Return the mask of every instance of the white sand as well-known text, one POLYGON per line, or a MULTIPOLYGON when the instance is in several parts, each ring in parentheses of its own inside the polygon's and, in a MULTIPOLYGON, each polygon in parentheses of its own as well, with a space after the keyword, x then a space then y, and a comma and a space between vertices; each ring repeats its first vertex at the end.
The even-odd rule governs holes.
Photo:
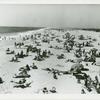
MULTIPOLYGON (((66 63, 66 60, 69 59, 75 59, 74 53, 73 55, 74 50, 69 53, 68 53, 64 50, 51 49, 48 47, 52 44, 54 46, 58 45, 58 46, 63 47, 63 43, 59 43, 59 44, 55 41, 53 41, 48 45, 47 43, 43 43, 41 42, 42 47, 41 45, 39 48, 44 49, 51 50, 51 53, 52 51, 54 55, 51 56, 43 61, 39 62, 40 61, 34 61, 33 59, 35 55, 35 54, 30 53, 31 56, 25 57, 24 59, 20 59, 20 62, 17 63, 11 62, 8 61, 14 56, 12 55, 8 55, 6 54, 6 50, 8 47, 12 50, 14 50, 17 52, 21 50, 25 50, 24 48, 22 49, 16 49, 14 46, 14 42, 17 41, 17 42, 22 41, 22 37, 26 36, 24 35, 29 35, 37 33, 45 34, 45 29, 41 29, 41 30, 25 32, 22 32, 18 34, 14 35, 9 35, 3 34, 0 39, 0 76, 3 78, 4 82, 3 84, 0 84, 0 93, 32 93, 30 94, 38 93, 42 93, 41 90, 44 87, 48 87, 46 88, 51 89, 53 86, 56 87, 57 93, 65 94, 66 93, 81 93, 81 90, 84 88, 82 84, 78 84, 76 79, 74 76, 70 75, 64 75, 58 76, 58 80, 53 79, 53 74, 47 72, 41 69, 43 68, 47 68, 47 67, 65 71, 70 70, 70 69, 73 64, 72 62, 66 63), (14 88, 12 87, 16 84, 10 82, 11 80, 16 81, 20 80, 18 79, 13 78, 14 74, 17 74, 19 68, 26 65, 27 64, 32 65, 33 61, 38 68, 37 70, 32 70, 28 73, 32 76, 28 79, 27 80, 28 82, 32 82, 31 87, 26 88, 24 89, 18 88, 14 88), (58 60, 56 55, 61 54, 61 53, 65 54, 65 57, 66 59, 62 59, 58 60), (8 38, 13 38, 11 37, 15 38, 12 40, 8 38), (4 38, 6 35, 6 40, 4 40, 4 38), (61 67, 60 67, 56 65, 61 65, 61 67)), ((99 32, 87 31, 77 30, 73 30, 75 31, 68 31, 72 34, 76 36, 76 41, 78 41, 77 37, 79 36, 77 35, 83 34, 86 38, 89 34, 90 37, 98 39, 96 40, 98 41, 93 43, 95 46, 95 47, 99 49, 100 47, 96 44, 98 43, 96 42, 100 42, 100 34, 99 32)), ((96 74, 99 78, 100 70, 100 66, 91 65, 87 66, 89 69, 89 71, 87 72, 94 80, 94 78, 96 74)), ((55 36, 59 36, 58 38, 62 40, 62 35, 66 33, 67 32, 61 32, 52 30, 51 29, 50 34, 54 32, 55 36)), ((26 41, 25 40, 25 44, 32 44, 34 45, 32 41, 30 40, 26 41)), ((86 93, 89 93, 86 89, 85 88, 86 93)), ((94 91, 90 93, 96 93, 95 91, 94 91)), ((87 49, 91 49, 89 48, 84 48, 87 49)), ((40 39, 37 41, 41 41, 40 39)), ((98 59, 98 63, 99 61, 100 59, 98 59)), ((84 65, 85 65, 84 61, 83 64, 84 65)))

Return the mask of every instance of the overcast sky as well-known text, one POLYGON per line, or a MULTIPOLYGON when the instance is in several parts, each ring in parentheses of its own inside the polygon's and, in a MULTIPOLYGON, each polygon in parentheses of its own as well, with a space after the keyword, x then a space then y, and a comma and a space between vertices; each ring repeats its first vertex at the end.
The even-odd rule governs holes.
POLYGON ((37 5, 19 4, 21 5, 17 4, 3 4, 5 5, 0 4, 0 26, 20 26, 37 27, 67 27, 84 28, 100 28, 100 5, 37 5))

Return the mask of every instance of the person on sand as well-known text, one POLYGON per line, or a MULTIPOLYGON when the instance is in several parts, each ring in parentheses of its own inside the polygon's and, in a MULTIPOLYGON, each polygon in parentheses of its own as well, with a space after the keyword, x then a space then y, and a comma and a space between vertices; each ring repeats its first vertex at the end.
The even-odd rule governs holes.
POLYGON ((16 55, 15 60, 16 61, 18 61, 18 57, 16 55))
POLYGON ((14 44, 15 48, 17 45, 16 41, 14 44))
POLYGON ((86 93, 83 88, 81 91, 81 94, 86 94, 86 93))
POLYGON ((25 78, 21 79, 18 83, 20 84, 24 84, 26 81, 26 79, 25 78))
POLYGON ((29 54, 30 49, 28 47, 26 50, 26 55, 30 55, 29 54))
POLYGON ((44 94, 48 94, 48 92, 47 87, 44 87, 42 91, 44 94))
POLYGON ((40 57, 41 51, 41 49, 38 49, 37 52, 37 53, 40 57))
POLYGON ((10 49, 8 47, 6 51, 10 51, 10 49))
POLYGON ((58 79, 56 74, 58 73, 52 68, 53 77, 54 79, 58 79))
POLYGON ((33 63, 31 67, 33 68, 31 69, 38 69, 38 67, 33 63))
POLYGON ((52 93, 57 93, 55 86, 54 88, 53 86, 51 90, 48 90, 52 93))
POLYGON ((82 42, 84 48, 85 44, 83 41, 83 44, 82 42))
POLYGON ((19 48, 21 48, 21 43, 19 43, 19 48))
POLYGON ((20 57, 23 57, 24 55, 23 50, 21 50, 20 57))
POLYGON ((42 55, 44 56, 42 57, 46 57, 47 55, 47 50, 43 51, 42 55))
POLYGON ((26 83, 25 85, 23 84, 15 85, 14 88, 20 88, 24 89, 25 88, 30 87, 31 83, 26 83))
POLYGON ((95 76, 95 83, 96 85, 99 84, 99 81, 97 76, 95 76))
POLYGON ((14 57, 12 57, 11 61, 13 61, 11 62, 15 61, 14 57))
POLYGON ((26 70, 28 70, 29 72, 30 68, 28 64, 26 66, 26 70))
POLYGON ((85 53, 85 49, 84 48, 82 52, 83 52, 84 55, 85 53))
POLYGON ((96 88, 97 93, 100 94, 100 84, 98 88, 96 88))
POLYGON ((78 77, 77 82, 78 83, 79 83, 80 85, 81 81, 78 77))
POLYGON ((91 87, 91 83, 92 81, 90 76, 88 74, 85 80, 84 79, 85 83, 86 84, 84 84, 89 92, 93 91, 92 90, 91 87))
POLYGON ((96 58, 93 54, 91 57, 92 61, 92 65, 96 64, 96 58))
POLYGON ((51 55, 51 51, 49 49, 48 54, 49 55, 51 55))
POLYGON ((66 44, 66 48, 67 52, 70 52, 70 50, 68 46, 66 44))
POLYGON ((3 82, 2 78, 0 76, 0 84, 4 83, 3 82))

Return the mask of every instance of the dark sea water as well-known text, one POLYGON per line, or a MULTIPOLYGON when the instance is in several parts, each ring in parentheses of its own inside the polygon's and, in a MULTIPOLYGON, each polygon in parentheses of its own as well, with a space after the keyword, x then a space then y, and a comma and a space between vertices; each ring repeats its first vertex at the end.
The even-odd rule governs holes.
POLYGON ((100 27, 99 29, 97 28, 73 28, 67 27, 69 28, 52 28, 50 29, 57 30, 63 30, 61 31, 66 30, 64 31, 71 30, 82 30, 89 31, 100 32, 100 27))
POLYGON ((0 33, 10 33, 23 32, 27 31, 36 30, 43 28, 44 27, 0 27, 0 33))
MULTIPOLYGON (((0 26, 0 33, 15 33, 28 31, 41 29, 45 27, 5 27, 1 26, 3 27, 0 26)), ((86 28, 88 29, 84 28, 52 28, 50 29, 59 30, 82 30, 93 31, 100 32, 100 29, 96 29, 92 28, 90 29, 86 28)))

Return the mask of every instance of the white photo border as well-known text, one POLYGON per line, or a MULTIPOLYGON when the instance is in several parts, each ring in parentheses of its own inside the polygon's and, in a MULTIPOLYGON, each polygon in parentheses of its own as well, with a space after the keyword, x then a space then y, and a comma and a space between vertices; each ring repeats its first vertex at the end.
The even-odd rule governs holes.
MULTIPOLYGON (((58 95, 60 94, 52 95, 36 95, 26 94, 28 95, 24 94, 0 94, 0 100, 100 100, 100 95, 96 95, 92 94, 93 95, 84 94, 86 95, 80 94, 66 94, 60 95, 62 94, 58 95)), ((100 4, 100 0, 0 0, 0 4, 100 4)))
POLYGON ((0 3, 3 4, 100 4, 100 0, 0 0, 0 3))

